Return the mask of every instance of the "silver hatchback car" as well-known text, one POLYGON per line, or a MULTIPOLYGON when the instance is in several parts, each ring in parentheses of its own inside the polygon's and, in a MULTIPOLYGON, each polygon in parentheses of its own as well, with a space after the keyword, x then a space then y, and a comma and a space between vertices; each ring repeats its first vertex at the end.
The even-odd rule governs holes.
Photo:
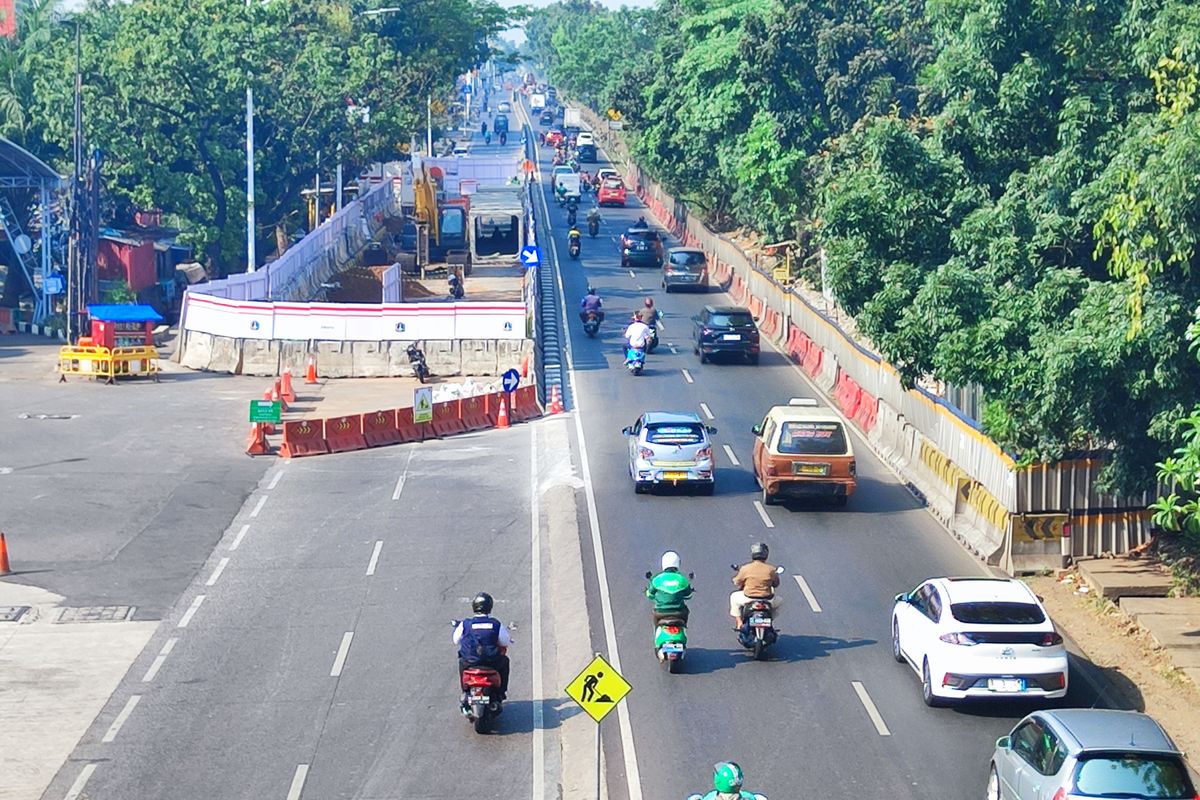
POLYGON ((710 495, 714 492, 714 465, 712 447, 709 434, 717 432, 715 428, 703 424, 697 414, 689 412, 646 412, 634 424, 621 430, 629 439, 629 471, 637 493, 649 492, 655 485, 695 486, 701 494, 710 495))
POLYGON ((986 793, 987 800, 1083 800, 1087 798, 1122 798, 1126 800, 1194 800, 1197 796, 1181 753, 1167 734, 1152 718, 1139 712, 1098 709, 1041 710, 1024 718, 1009 735, 998 740, 992 759, 986 793))

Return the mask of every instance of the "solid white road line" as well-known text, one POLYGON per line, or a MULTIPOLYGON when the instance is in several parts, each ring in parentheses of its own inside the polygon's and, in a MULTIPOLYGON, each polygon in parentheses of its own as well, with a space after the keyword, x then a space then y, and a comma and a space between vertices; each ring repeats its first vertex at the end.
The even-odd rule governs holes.
POLYGON ((879 735, 884 736, 891 736, 890 731, 881 716, 873 701, 862 683, 858 681, 852 681, 852 685, 859 699, 875 727, 879 735))
POLYGON ((332 667, 330 673, 330 677, 340 677, 343 670, 354 633, 351 631, 344 634, 339 647, 332 667))
POLYGON ((206 595, 197 595, 177 625, 178 628, 186 628, 204 600, 206 595))
POLYGON ((775 526, 766 511, 761 501, 755 500, 754 505, 760 517, 767 528, 774 528, 775 526))
POLYGON ((179 640, 176 636, 167 640, 160 652, 142 678, 142 682, 151 682, 155 677, 165 661, 179 640))
POLYGON ((309 769, 309 764, 301 764, 297 766, 291 785, 288 792, 286 800, 299 800, 304 787, 309 769))
POLYGON ((690 384, 694 383, 694 379, 690 373, 687 369, 682 369, 681 371, 684 378, 687 383, 690 384))
POLYGON ((262 495, 264 496, 260 497, 256 505, 252 511, 250 515, 251 518, 256 518, 259 514, 267 501, 268 497, 267 495, 262 495))
POLYGON ((140 701, 142 695, 132 695, 102 738, 102 743, 110 743, 114 741, 119 732, 134 710, 140 701))
POLYGON ((740 466, 740 463, 733 450, 728 444, 724 444, 723 448, 726 455, 734 466, 740 466))
POLYGON ((366 572, 366 576, 373 576, 375 573, 378 561, 383 544, 383 540, 379 540, 375 543, 366 572))
POLYGON ((206 586, 210 587, 216 584, 221 575, 231 559, 228 557, 222 557, 217 566, 206 582, 206 586))
POLYGON ((710 409, 705 402, 700 402, 700 408, 702 412, 708 420, 712 420, 716 418, 715 417, 710 409))
POLYGON ((793 576, 799 586, 807 601, 811 609, 815 613, 821 613, 822 610, 806 580, 800 575, 793 576))
POLYGON ((398 479, 392 496, 392 500, 395 501, 399 500, 406 480, 406 473, 400 475, 398 479))
POLYGON ((268 486, 268 490, 274 490, 277 486, 283 476, 283 471, 277 471, 273 478, 268 486))
POLYGON ((97 763, 88 763, 81 769, 80 773, 66 794, 63 800, 78 800, 82 794, 88 781, 98 765, 97 763))
POLYGON ((532 755, 532 800, 545 800, 544 730, 544 705, 542 630, 541 566, 540 539, 540 512, 537 451, 537 426, 530 426, 530 477, 531 565, 531 629, 532 663, 531 669, 533 708, 532 755))
POLYGON ((249 529, 249 524, 245 524, 241 528, 230 546, 230 551, 237 550, 249 529))

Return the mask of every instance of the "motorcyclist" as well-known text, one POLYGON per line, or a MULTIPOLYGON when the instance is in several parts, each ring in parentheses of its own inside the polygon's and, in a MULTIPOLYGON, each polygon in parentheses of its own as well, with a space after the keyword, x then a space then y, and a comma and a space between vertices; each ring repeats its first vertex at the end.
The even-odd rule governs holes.
POLYGON ((587 220, 589 224, 594 223, 598 225, 601 221, 601 213, 598 207, 593 206, 587 213, 587 220))
POLYGON ((473 616, 463 620, 456 626, 452 637, 454 644, 458 645, 458 659, 460 682, 463 671, 469 667, 489 667, 499 672, 501 699, 505 699, 508 686, 510 663, 505 651, 512 643, 510 632, 504 624, 491 616, 494 601, 491 595, 481 591, 471 601, 473 616))
POLYGON ((485 136, 488 132, 488 124, 486 120, 481 122, 481 134, 485 136))
POLYGON ((680 557, 676 552, 668 550, 661 556, 661 571, 652 577, 645 591, 646 597, 653 603, 652 614, 653 623, 656 627, 665 619, 672 618, 681 619, 686 626, 690 612, 685 602, 693 595, 693 589, 687 576, 680 572, 680 557))
POLYGON ((573 227, 576 226, 578 205, 572 200, 571 200, 566 203, 567 219, 568 225, 573 227))
POLYGON ((602 307, 603 302, 595 289, 590 284, 587 288, 587 293, 581 301, 580 320, 586 322, 589 313, 595 312, 598 316, 599 321, 603 322, 605 315, 602 307))
POLYGON ((577 227, 572 223, 567 237, 568 241, 568 247, 574 247, 581 253, 581 234, 577 227))
POLYGON ((662 313, 655 307, 652 297, 645 297, 643 307, 635 313, 635 317, 652 329, 654 329, 662 313))
POLYGON ((635 318, 625 331, 624 336, 629 347, 634 350, 640 350, 644 351, 651 334, 650 328, 646 324, 635 318))
POLYGON ((713 786, 714 790, 703 796, 703 800, 754 800, 755 794, 743 791, 744 775, 739 765, 734 762, 722 762, 714 765, 713 786))
POLYGON ((490 145, 491 139, 491 134, 492 133, 485 131, 483 135, 485 144, 490 145))
POLYGON ((769 549, 766 543, 759 542, 752 545, 750 549, 751 560, 739 568, 733 579, 736 590, 730 594, 730 614, 733 620, 735 631, 740 631, 742 626, 742 613, 744 606, 752 600, 770 600, 773 612, 773 617, 777 617, 780 601, 773 590, 781 584, 775 566, 768 563, 769 549))
POLYGON ((638 217, 638 220, 631 227, 631 229, 648 229, 648 225, 645 219, 644 215, 638 217))

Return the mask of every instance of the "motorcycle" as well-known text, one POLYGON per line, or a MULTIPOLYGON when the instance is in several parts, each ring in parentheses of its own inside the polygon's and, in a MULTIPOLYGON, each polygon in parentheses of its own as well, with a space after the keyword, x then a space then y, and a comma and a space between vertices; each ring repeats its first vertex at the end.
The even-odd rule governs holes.
MULTIPOLYGON (((777 641, 778 633, 773 624, 773 607, 771 601, 751 598, 742 611, 742 625, 737 635, 739 642, 745 649, 753 651, 754 660, 765 660, 767 648, 777 641)), ((776 566, 776 574, 784 573, 784 566, 776 566)), ((739 569, 736 565, 731 565, 735 572, 739 569)))
MULTIPOLYGON (((463 670, 460 681, 462 694, 460 702, 461 713, 471 722, 476 733, 485 733, 491 720, 502 713, 502 701, 500 697, 501 678, 499 672, 491 667, 481 666, 470 666, 463 670)), ((451 625, 457 627, 459 620, 452 620, 451 625)))
POLYGON ((594 217, 589 217, 588 222, 588 230, 590 238, 596 238, 599 231, 599 220, 594 217))
MULTIPOLYGON (((703 800, 703 796, 697 792, 686 797, 685 800, 703 800)), ((759 793, 750 793, 755 800, 768 800, 766 795, 759 793)))
POLYGON ((572 204, 568 203, 566 207, 567 213, 567 224, 572 227, 576 226, 577 216, 577 208, 572 204))
POLYGON ((573 259, 578 259, 580 255, 581 245, 578 238, 573 238, 569 240, 568 247, 569 256, 573 259))
MULTIPOLYGON (((655 633, 654 648, 659 660, 671 674, 678 674, 685 656, 687 643, 686 622, 682 617, 664 617, 657 622, 655 633)), ((653 579, 653 572, 646 572, 646 580, 653 579)), ((689 580, 694 578, 694 573, 688 573, 689 580)))
POLYGON ((427 365, 424 353, 414 343, 409 345, 406 351, 414 376, 418 379, 420 383, 424 384, 430 376, 430 371, 427 365))
POLYGON ((647 353, 653 353, 659 343, 659 338, 657 324, 651 327, 650 335, 647 341, 646 349, 647 353))
POLYGON ((601 324, 599 312, 594 311, 588 311, 584 322, 583 329, 589 338, 594 338, 598 332, 601 324))
POLYGON ((627 347, 626 360, 625 364, 630 374, 637 376, 642 374, 645 364, 645 350, 641 348, 627 347))

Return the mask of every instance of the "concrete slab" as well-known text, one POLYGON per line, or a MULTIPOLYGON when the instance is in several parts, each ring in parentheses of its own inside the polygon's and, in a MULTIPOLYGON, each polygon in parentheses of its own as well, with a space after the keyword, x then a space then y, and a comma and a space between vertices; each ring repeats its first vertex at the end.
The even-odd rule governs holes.
POLYGON ((1087 559, 1076 562, 1080 573, 1093 589, 1109 599, 1117 599, 1130 596, 1145 597, 1166 597, 1172 589, 1172 578, 1161 565, 1154 562, 1138 559, 1114 558, 1110 559, 1087 559))
POLYGON ((1136 620, 1140 615, 1149 614, 1191 615, 1200 620, 1200 597, 1125 597, 1120 600, 1120 609, 1136 620))
POLYGON ((1181 615, 1144 614, 1138 620, 1138 624, 1149 633, 1158 644, 1173 654, 1178 649, 1194 649, 1200 652, 1200 618, 1181 615))

